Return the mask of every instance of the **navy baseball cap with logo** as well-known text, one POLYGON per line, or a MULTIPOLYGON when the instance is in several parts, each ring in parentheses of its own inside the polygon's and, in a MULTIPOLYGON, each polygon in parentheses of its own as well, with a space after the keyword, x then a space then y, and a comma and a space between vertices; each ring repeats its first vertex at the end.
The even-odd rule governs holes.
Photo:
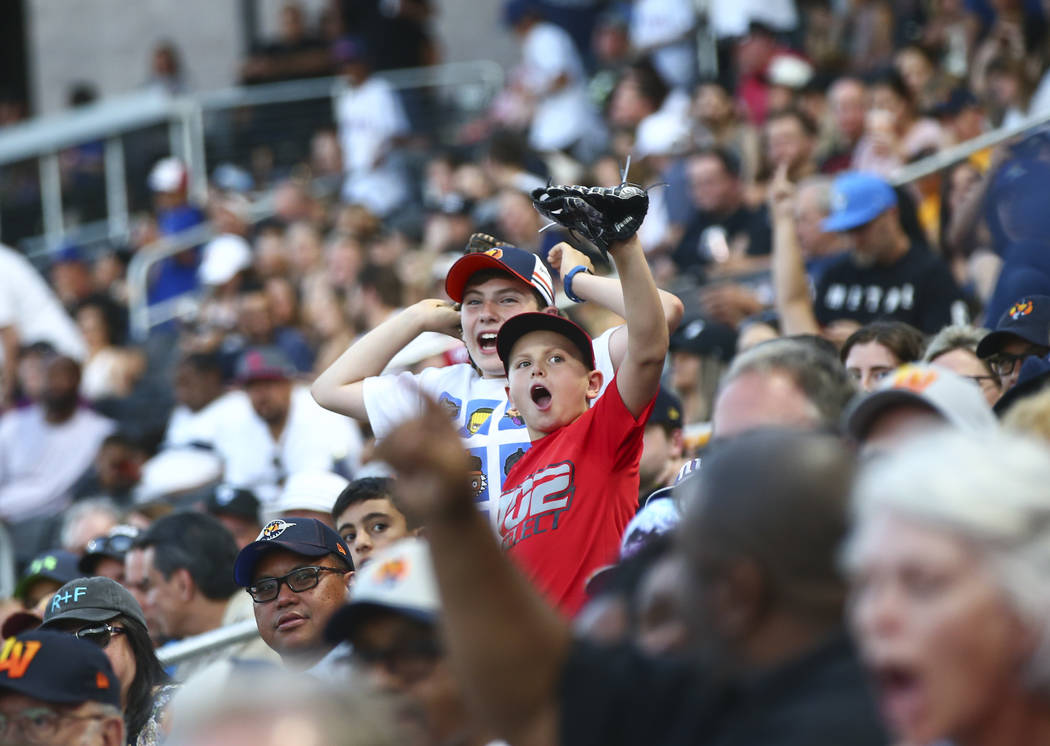
POLYGON ((662 386, 658 390, 647 424, 657 424, 664 425, 672 429, 678 429, 682 427, 682 404, 680 399, 668 389, 662 386))
POLYGON ((261 557, 270 551, 283 550, 313 558, 333 554, 342 559, 350 570, 354 568, 347 545, 331 527, 316 519, 295 517, 288 520, 279 519, 268 522, 255 541, 244 547, 237 556, 234 568, 235 583, 244 588, 252 584, 255 567, 261 557))
POLYGON ((226 515, 242 518, 253 521, 259 521, 259 513, 260 503, 253 491, 226 484, 220 484, 204 499, 204 508, 207 513, 217 516, 226 515))
POLYGON ((78 567, 78 560, 77 556, 65 550, 55 549, 42 553, 34 558, 30 563, 15 589, 13 595, 17 598, 24 598, 32 585, 42 579, 51 580, 63 584, 82 575, 78 567))
POLYGON ((501 245, 486 251, 464 255, 453 264, 446 277, 446 292, 450 298, 457 302, 462 302, 465 289, 471 277, 477 272, 484 269, 495 269, 514 276, 532 287, 542 296, 548 306, 555 306, 554 287, 550 273, 539 257, 533 253, 508 245, 501 245))
POLYGON ((235 376, 238 382, 243 384, 258 381, 288 380, 294 378, 297 372, 294 366, 282 350, 276 346, 249 347, 238 360, 235 376))
POLYGON ((698 317, 682 323, 669 339, 669 350, 673 352, 680 351, 698 356, 713 355, 727 362, 731 360, 735 354, 737 342, 737 332, 730 326, 698 317))
POLYGON ((106 622, 118 616, 125 616, 138 622, 146 629, 147 624, 141 607, 129 591, 112 579, 104 577, 91 577, 78 579, 65 584, 53 595, 47 606, 41 628, 48 628, 66 620, 90 622, 106 622))
POLYGON ((833 183, 831 195, 831 212, 821 225, 824 232, 850 231, 868 223, 898 204, 897 194, 889 183, 877 175, 863 172, 846 172, 837 176, 833 183))
POLYGON ((87 702, 96 702, 120 709, 120 683, 105 653, 96 645, 68 634, 44 630, 37 630, 6 639, 0 647, 0 691, 9 691, 52 704, 81 704, 87 702))
POLYGON ((1050 348, 1050 295, 1028 295, 1018 300, 1005 311, 998 321, 994 330, 983 338, 976 349, 978 357, 987 358, 1000 352, 1006 344, 1019 338, 1034 345, 1050 348))
POLYGON ((550 313, 538 312, 529 312, 516 315, 503 323, 497 335, 497 351, 506 371, 513 344, 525 334, 535 331, 551 331, 567 337, 579 351, 588 371, 596 369, 592 340, 586 331, 570 320, 550 313))

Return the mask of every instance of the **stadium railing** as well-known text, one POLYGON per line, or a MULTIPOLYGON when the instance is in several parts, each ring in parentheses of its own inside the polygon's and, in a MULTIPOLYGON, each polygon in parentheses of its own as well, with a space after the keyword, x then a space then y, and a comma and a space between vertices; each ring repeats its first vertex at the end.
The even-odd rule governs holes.
POLYGON ((256 622, 253 618, 219 628, 172 643, 157 650, 157 655, 162 664, 168 666, 232 645, 251 640, 259 636, 256 622))
MULTIPOLYGON (((178 157, 189 166, 191 195, 200 202, 205 197, 209 170, 219 162, 231 162, 250 170, 257 147, 271 147, 276 166, 287 168, 308 155, 310 138, 317 129, 335 126, 334 105, 346 85, 341 77, 330 77, 240 87, 173 98, 155 90, 108 98, 76 110, 40 118, 0 129, 0 240, 18 245, 31 258, 41 257, 69 242, 85 248, 128 239, 132 213, 149 207, 144 179, 152 162, 168 154, 178 157), (70 205, 71 158, 78 153, 101 157, 100 170, 81 192, 98 202, 94 215, 85 207, 79 216, 70 214, 77 205, 70 205)), ((377 73, 415 104, 408 113, 414 125, 448 122, 480 112, 503 86, 503 68, 491 61, 453 63, 377 73)))

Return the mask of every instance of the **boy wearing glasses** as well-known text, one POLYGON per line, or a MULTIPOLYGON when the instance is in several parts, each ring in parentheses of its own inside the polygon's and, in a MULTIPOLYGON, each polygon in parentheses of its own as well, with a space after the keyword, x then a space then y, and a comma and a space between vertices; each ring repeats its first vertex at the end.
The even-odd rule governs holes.
POLYGON ((239 552, 234 567, 234 579, 252 596, 255 616, 260 636, 281 658, 287 668, 327 677, 329 668, 345 652, 325 640, 324 629, 332 615, 346 602, 348 586, 353 575, 353 567, 348 546, 331 527, 311 517, 273 520, 265 526, 257 539, 239 552))

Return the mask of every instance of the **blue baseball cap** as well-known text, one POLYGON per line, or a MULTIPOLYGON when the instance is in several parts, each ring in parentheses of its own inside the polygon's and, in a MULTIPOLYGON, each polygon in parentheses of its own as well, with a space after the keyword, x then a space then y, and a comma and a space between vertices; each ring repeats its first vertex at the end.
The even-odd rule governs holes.
POLYGON ((1050 347, 1050 295, 1027 295, 1014 302, 999 318, 994 331, 985 336, 978 345, 976 352, 979 358, 987 358, 1001 351, 1006 344, 1019 338, 1039 347, 1050 347))
POLYGON ((897 194, 889 183, 877 175, 863 172, 845 172, 836 177, 833 183, 831 195, 831 214, 820 224, 824 232, 848 231, 864 225, 898 204, 897 194))
POLYGON ((264 554, 278 549, 313 558, 333 554, 345 561, 348 570, 354 568, 347 545, 333 529, 317 519, 296 517, 288 520, 281 519, 270 521, 262 530, 256 540, 243 548, 237 556, 234 568, 234 580, 240 587, 247 587, 252 584, 255 566, 264 554))

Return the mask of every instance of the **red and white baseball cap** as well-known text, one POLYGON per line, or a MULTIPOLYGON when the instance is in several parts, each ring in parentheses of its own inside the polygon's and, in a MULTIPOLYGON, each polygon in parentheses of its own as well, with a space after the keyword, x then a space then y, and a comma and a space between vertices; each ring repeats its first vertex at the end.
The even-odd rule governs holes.
POLYGON ((483 252, 464 255, 453 264, 446 277, 446 292, 450 298, 457 302, 462 302, 464 290, 471 276, 482 269, 496 269, 514 276, 536 289, 550 307, 555 305, 554 285, 550 274, 539 256, 510 245, 501 245, 483 252))

